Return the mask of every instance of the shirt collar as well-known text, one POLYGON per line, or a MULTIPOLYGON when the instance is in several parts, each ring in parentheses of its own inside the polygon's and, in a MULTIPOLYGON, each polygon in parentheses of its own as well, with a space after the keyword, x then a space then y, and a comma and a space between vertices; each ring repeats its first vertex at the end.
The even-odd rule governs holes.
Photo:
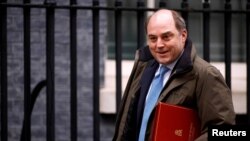
MULTIPOLYGON (((184 48, 181 53, 177 59, 173 62, 171 64, 165 65, 164 66, 168 68, 172 71, 175 66, 177 62, 180 58, 182 55, 184 51, 184 48)), ((160 64, 158 70, 156 71, 159 71, 159 68, 164 64, 160 64)))

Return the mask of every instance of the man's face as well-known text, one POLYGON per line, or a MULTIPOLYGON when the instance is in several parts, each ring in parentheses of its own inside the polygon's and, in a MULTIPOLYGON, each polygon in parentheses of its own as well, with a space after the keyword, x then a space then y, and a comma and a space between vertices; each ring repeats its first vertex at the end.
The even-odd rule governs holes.
POLYGON ((147 42, 152 55, 153 55, 156 60, 161 64, 165 64, 165 65, 169 64, 173 62, 178 58, 182 51, 184 47, 187 36, 187 31, 183 30, 180 32, 176 29, 174 20, 173 19, 171 12, 161 11, 152 16, 147 26, 147 42))

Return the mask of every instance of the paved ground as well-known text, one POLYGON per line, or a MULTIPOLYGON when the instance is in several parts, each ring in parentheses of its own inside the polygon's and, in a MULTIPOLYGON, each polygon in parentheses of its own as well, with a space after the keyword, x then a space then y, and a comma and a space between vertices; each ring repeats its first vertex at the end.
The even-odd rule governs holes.
MULTIPOLYGON (((231 69, 232 67, 232 80, 231 78, 232 84, 232 90, 234 107, 237 114, 241 114, 246 113, 246 65, 243 63, 233 63, 231 69)), ((106 60, 105 79, 105 84, 104 88, 101 89, 100 96, 100 111, 104 113, 114 113, 115 111, 115 62, 110 60, 106 60)), ((122 86, 124 90, 128 77, 132 69, 133 65, 133 61, 123 61, 122 64, 122 75, 123 73, 122 82, 122 86)), ((224 63, 211 63, 215 66, 220 70, 223 75, 224 75, 225 70, 224 63)))

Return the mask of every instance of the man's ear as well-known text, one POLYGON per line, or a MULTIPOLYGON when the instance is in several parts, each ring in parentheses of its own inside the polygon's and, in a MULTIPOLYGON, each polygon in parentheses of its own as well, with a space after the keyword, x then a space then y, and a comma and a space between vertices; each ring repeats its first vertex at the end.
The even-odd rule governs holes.
POLYGON ((188 34, 186 29, 183 29, 181 33, 182 42, 185 43, 187 38, 187 34, 188 34))

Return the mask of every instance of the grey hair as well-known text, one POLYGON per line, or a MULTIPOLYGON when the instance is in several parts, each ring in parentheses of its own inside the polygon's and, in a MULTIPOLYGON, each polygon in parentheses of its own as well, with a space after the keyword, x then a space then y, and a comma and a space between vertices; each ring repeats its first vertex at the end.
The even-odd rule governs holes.
MULTIPOLYGON (((175 26, 180 33, 184 28, 186 31, 186 25, 185 21, 181 15, 176 11, 172 10, 170 10, 172 14, 175 24, 175 26)), ((147 19, 145 23, 145 30, 147 34, 147 28, 149 21, 154 14, 150 15, 147 19)))

